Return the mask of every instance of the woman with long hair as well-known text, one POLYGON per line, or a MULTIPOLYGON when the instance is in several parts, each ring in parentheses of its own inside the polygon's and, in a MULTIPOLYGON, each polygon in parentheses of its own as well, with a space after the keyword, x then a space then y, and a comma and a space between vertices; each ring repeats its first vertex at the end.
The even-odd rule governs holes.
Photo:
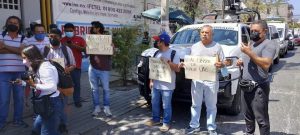
POLYGON ((47 117, 39 115, 38 116, 35 121, 33 125, 33 129, 32 134, 34 135, 38 134, 43 135, 57 135, 59 134, 58 130, 59 120, 59 112, 61 111, 62 107, 62 101, 59 97, 60 92, 59 92, 57 88, 58 79, 58 73, 56 68, 49 61, 45 61, 39 50, 36 46, 32 45, 29 46, 25 48, 24 48, 21 54, 23 61, 23 62, 29 69, 35 77, 31 77, 25 82, 28 84, 34 89, 35 89, 34 96, 39 97, 41 97, 47 95, 50 97, 50 105, 51 105, 53 109, 53 113, 49 116, 47 117))

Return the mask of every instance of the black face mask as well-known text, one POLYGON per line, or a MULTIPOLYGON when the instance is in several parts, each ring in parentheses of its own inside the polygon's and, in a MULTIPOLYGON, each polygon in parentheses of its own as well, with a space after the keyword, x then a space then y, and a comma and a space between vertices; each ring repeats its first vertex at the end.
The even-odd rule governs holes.
POLYGON ((10 24, 6 26, 7 30, 7 31, 12 32, 17 32, 18 30, 18 26, 11 24, 10 24))
POLYGON ((55 39, 51 38, 50 40, 50 44, 53 46, 59 46, 60 45, 60 41, 57 39, 55 39))
POLYGON ((153 46, 154 48, 158 48, 158 41, 154 41, 153 46))
POLYGON ((250 39, 254 41, 255 42, 259 41, 261 38, 259 37, 260 33, 258 32, 252 32, 250 35, 250 39))

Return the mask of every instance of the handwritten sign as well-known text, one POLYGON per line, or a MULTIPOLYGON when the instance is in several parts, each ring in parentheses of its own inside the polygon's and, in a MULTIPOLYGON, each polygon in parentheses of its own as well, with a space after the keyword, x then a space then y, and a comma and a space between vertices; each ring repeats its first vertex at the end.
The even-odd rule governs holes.
POLYGON ((166 63, 163 61, 162 61, 158 58, 149 58, 149 71, 150 69, 149 78, 151 79, 167 82, 171 83, 171 71, 172 73, 170 66, 166 63))
POLYGON ((216 81, 216 73, 217 73, 215 65, 214 65, 216 61, 216 57, 212 57, 194 56, 185 56, 184 60, 185 66, 185 76, 187 79, 200 80, 212 81, 216 81))
POLYGON ((60 64, 64 69, 65 67, 65 65, 64 58, 53 58, 55 59, 51 59, 51 60, 56 62, 60 64))
POLYGON ((112 36, 110 35, 101 35, 87 34, 86 37, 87 49, 86 47, 87 54, 92 54, 109 55, 113 55, 113 47, 111 46, 112 44, 112 36))

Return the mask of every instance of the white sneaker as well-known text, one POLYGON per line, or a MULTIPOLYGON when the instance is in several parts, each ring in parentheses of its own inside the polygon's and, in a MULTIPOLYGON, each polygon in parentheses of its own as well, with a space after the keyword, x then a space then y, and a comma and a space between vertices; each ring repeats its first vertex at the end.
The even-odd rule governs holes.
POLYGON ((110 116, 112 116, 112 114, 110 110, 110 107, 108 106, 104 106, 104 112, 107 117, 110 116))
POLYGON ((96 106, 95 107, 95 108, 93 112, 92 111, 92 116, 98 116, 101 111, 100 106, 98 105, 96 106))

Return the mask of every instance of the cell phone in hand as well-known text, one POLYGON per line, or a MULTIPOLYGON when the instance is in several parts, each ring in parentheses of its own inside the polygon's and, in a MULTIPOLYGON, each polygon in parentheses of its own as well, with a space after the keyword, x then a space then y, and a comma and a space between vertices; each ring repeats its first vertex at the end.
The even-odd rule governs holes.
POLYGON ((242 34, 242 43, 247 46, 249 42, 248 37, 244 34, 242 34))

